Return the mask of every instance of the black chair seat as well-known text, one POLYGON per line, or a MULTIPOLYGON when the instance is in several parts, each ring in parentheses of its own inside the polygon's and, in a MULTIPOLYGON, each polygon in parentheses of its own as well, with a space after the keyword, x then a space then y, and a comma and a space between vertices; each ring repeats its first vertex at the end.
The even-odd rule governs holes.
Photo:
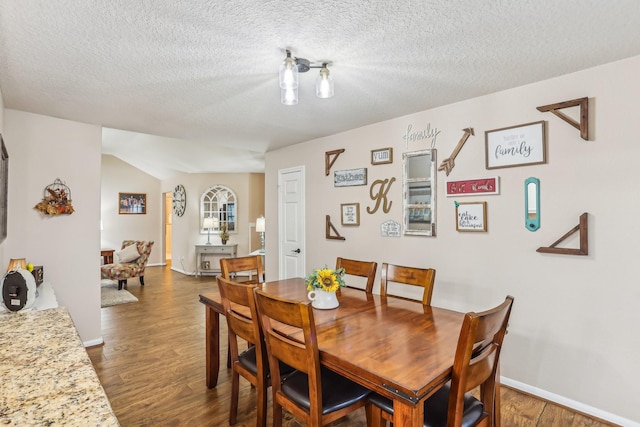
MULTIPOLYGON (((369 390, 325 368, 321 368, 322 396, 322 414, 324 415, 349 406, 371 394, 369 390)), ((308 375, 302 372, 296 371, 282 380, 282 392, 300 406, 308 410, 310 409, 308 375)))
MULTIPOLYGON (((256 348, 253 345, 238 355, 238 362, 242 365, 248 370, 255 375, 257 375, 256 348)), ((296 370, 284 363, 280 363, 280 368, 281 376, 284 377, 289 374, 296 370)), ((268 361, 265 361, 265 367, 267 374, 267 378, 271 377, 270 376, 270 372, 268 364, 268 361)))
MULTIPOLYGON (((426 400, 424 411, 424 427, 447 427, 447 418, 448 402, 450 390, 450 384, 447 384, 426 400)), ((483 413, 483 406, 482 402, 475 398, 470 393, 466 393, 464 399, 464 406, 462 427, 466 427, 473 426, 481 417, 483 413)), ((393 401, 374 393, 369 398, 370 402, 381 408, 388 413, 394 414, 393 401)))

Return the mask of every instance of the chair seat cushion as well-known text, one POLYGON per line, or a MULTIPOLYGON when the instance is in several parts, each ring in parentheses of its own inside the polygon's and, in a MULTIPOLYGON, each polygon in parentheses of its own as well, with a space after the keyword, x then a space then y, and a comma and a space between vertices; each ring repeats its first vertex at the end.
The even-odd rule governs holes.
MULTIPOLYGON (((241 365, 242 365, 248 370, 255 375, 257 375, 256 348, 253 344, 251 347, 239 354, 238 358, 241 365)), ((295 369, 281 362, 280 363, 280 369, 281 377, 285 377, 287 375, 295 371, 295 369)), ((268 361, 265 361, 265 368, 267 371, 267 377, 271 377, 270 376, 268 361)))
MULTIPOLYGON (((450 384, 446 384, 425 402, 424 417, 424 427, 447 427, 447 422, 448 402, 450 390, 450 384)), ((483 406, 482 402, 475 398, 470 393, 466 393, 464 399, 464 407, 462 427, 466 427, 473 426, 481 417, 483 413, 483 406)), ((393 414, 393 401, 374 393, 369 397, 369 401, 388 413, 393 414)))
MULTIPOLYGON (((369 390, 325 368, 321 368, 322 398, 323 407, 322 413, 327 414, 346 407, 365 398, 370 394, 369 390)), ((282 382, 281 391, 302 408, 310 410, 308 375, 299 371, 295 371, 286 377, 282 382)))

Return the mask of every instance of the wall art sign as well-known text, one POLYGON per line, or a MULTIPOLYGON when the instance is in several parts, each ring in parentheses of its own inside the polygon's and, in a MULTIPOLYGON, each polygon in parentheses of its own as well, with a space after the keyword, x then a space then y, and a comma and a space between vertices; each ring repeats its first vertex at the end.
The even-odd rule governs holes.
POLYGON ((341 204, 341 224, 344 226, 360 226, 360 218, 359 203, 348 203, 346 204, 341 204))
POLYGON ((389 147, 375 150, 371 150, 371 164, 374 165, 384 164, 388 164, 393 162, 393 148, 389 147))
POLYGON ((361 168, 359 169, 354 169, 338 171, 334 171, 334 187, 358 186, 367 184, 367 168, 361 168))
POLYGON ((427 139, 431 140, 431 148, 435 148, 436 138, 442 132, 436 127, 432 128, 431 123, 427 123, 424 129, 413 130, 413 125, 411 124, 408 125, 406 132, 403 138, 405 141, 405 148, 408 148, 408 142, 415 142, 427 139))
POLYGON ((456 231, 469 231, 486 232, 487 230, 486 214, 487 204, 486 202, 480 202, 458 203, 456 201, 456 231))
POLYGON ((546 163, 546 138, 545 121, 541 121, 504 128, 486 131, 485 134, 485 151, 486 169, 490 169, 519 166, 541 164, 546 163))
POLYGON ((388 220, 380 224, 380 233, 381 237, 401 237, 401 224, 393 220, 388 220))
POLYGON ((393 183, 395 182, 396 178, 392 177, 391 179, 377 180, 372 183, 370 189, 370 198, 377 203, 375 205, 373 208, 367 206, 367 213, 374 214, 378 209, 382 203, 383 212, 388 213, 391 207, 392 201, 387 200, 387 194, 393 183))
POLYGON ((446 197, 477 195, 481 194, 486 195, 499 194, 499 179, 498 175, 493 177, 476 179, 460 180, 455 181, 451 180, 446 181, 446 197))

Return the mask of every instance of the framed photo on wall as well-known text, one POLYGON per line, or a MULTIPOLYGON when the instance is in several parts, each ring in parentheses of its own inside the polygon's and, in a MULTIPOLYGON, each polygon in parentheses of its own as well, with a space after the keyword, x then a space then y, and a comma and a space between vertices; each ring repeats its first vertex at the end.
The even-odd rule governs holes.
POLYGON ((546 130, 544 121, 530 123, 487 131, 485 133, 485 150, 486 170, 492 169, 519 166, 541 164, 546 163, 546 130))
POLYGON ((487 221, 486 216, 487 206, 487 202, 470 202, 466 203, 456 203, 456 231, 466 231, 487 232, 487 221))
POLYGON ((344 226, 359 226, 360 222, 359 203, 349 203, 347 204, 341 204, 341 224, 344 226))
POLYGON ((147 204, 146 199, 146 193, 118 193, 118 214, 146 214, 146 208, 147 204))

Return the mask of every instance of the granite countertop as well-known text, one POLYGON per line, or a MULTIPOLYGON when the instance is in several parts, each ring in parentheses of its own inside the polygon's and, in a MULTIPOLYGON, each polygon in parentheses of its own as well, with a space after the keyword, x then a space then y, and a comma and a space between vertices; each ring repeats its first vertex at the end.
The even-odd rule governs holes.
POLYGON ((88 426, 119 426, 108 399, 65 307, 46 310, 9 314, 0 316, 0 423, 18 426, 67 426, 71 425, 88 426))

